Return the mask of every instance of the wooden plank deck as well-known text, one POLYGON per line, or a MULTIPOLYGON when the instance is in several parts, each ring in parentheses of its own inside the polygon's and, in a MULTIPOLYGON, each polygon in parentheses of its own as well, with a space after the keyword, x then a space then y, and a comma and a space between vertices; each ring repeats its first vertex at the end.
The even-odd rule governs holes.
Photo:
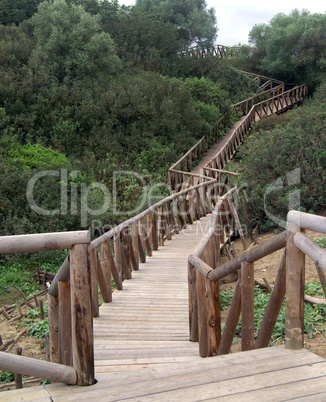
POLYGON ((207 152, 203 158, 198 164, 197 166, 193 168, 192 173, 201 174, 202 174, 202 170, 204 166, 212 160, 215 156, 223 147, 227 142, 233 133, 236 129, 243 121, 246 117, 244 116, 239 120, 230 128, 222 139, 217 143, 216 143, 209 148, 207 152))
POLYGON ((124 289, 113 293, 113 302, 100 306, 100 317, 94 319, 95 349, 95 369, 97 384, 87 387, 69 386, 59 383, 0 393, 0 401, 88 401, 93 399, 97 401, 185 401, 216 400, 245 401, 263 398, 267 401, 277 401, 294 399, 313 400, 326 400, 326 360, 305 350, 291 351, 281 347, 269 348, 203 359, 198 356, 198 344, 189 342, 188 320, 187 257, 194 249, 206 228, 210 218, 206 216, 178 235, 148 258, 146 264, 140 264, 140 270, 133 273, 133 279, 124 282, 124 289))

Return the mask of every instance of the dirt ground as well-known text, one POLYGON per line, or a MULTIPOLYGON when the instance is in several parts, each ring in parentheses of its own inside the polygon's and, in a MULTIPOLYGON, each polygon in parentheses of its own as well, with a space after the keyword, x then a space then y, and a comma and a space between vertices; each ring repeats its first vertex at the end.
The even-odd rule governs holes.
MULTIPOLYGON (((271 285, 273 285, 278 271, 284 250, 283 249, 269 255, 254 263, 255 271, 255 279, 259 279, 261 280, 266 277, 271 285)), ((312 339, 308 339, 307 334, 305 334, 305 348, 310 351, 326 359, 326 338, 322 333, 315 335, 312 339)), ((305 273, 305 279, 306 283, 316 280, 319 281, 319 279, 315 265, 311 259, 306 256, 305 273)), ((258 244, 263 242, 274 236, 274 233, 269 233, 258 236, 257 241, 258 244)), ((241 241, 237 239, 234 243, 235 248, 238 255, 243 252, 243 247, 241 241)), ((309 238, 320 237, 326 237, 325 235, 311 231, 306 231, 305 233, 309 238)), ((230 283, 221 284, 221 289, 234 289, 235 285, 235 281, 230 283)), ((241 340, 232 346, 231 352, 236 352, 241 350, 241 340)), ((227 314, 227 310, 222 313, 222 320, 226 318, 227 314)), ((227 261, 227 256, 222 256, 221 262, 223 263, 227 261)))
MULTIPOLYGON (((255 263, 255 279, 262 280, 265 276, 272 286, 276 277, 284 250, 280 250, 260 260, 255 263)), ((40 348, 44 341, 41 339, 36 339, 31 337, 26 334, 20 338, 16 345, 13 346, 11 352, 15 353, 17 346, 22 347, 24 356, 30 357, 38 359, 46 360, 46 353, 45 348, 40 348)), ((8 323, 4 316, 0 313, 0 332, 3 343, 14 337, 25 328, 24 324, 28 324, 26 316, 21 320, 14 323, 8 323)), ((318 355, 326 359, 326 337, 322 334, 317 334, 313 339, 309 339, 305 335, 305 348, 318 355)), ((315 280, 319 280, 317 272, 314 264, 307 256, 306 261, 306 283, 315 280)), ((271 233, 259 236, 256 243, 261 243, 275 235, 271 233)), ((241 254, 243 250, 242 244, 240 240, 236 240, 234 244, 237 254, 241 254)), ((221 284, 221 289, 234 289, 236 282, 221 284)), ((241 340, 233 345, 231 352, 241 351, 241 340)), ((308 231, 306 234, 310 237, 326 237, 326 235, 322 235, 308 231)), ((22 312, 24 315, 30 309, 24 305, 22 312)), ((222 255, 220 263, 227 262, 227 257, 222 255)), ((7 387, 0 389, 1 392, 12 388, 7 387)), ((222 312, 222 319, 226 317, 226 312, 222 312)), ((41 298, 46 304, 46 296, 41 298)), ((40 385, 38 383, 33 385, 40 385)))

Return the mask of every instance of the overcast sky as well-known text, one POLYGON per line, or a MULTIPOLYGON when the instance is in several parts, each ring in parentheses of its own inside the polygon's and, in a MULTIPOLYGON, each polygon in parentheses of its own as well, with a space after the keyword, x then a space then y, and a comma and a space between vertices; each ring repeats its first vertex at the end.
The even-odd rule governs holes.
MULTIPOLYGON (((215 7, 218 29, 219 29, 216 44, 219 44, 231 46, 239 43, 244 44, 248 43, 248 33, 255 24, 264 23, 268 23, 276 14, 281 12, 287 14, 296 8, 300 10, 306 9, 312 13, 325 13, 326 7, 323 0, 275 0, 269 1, 235 0, 237 1, 206 0, 208 8, 215 7)), ((119 0, 119 4, 131 5, 135 5, 135 0, 119 0)))

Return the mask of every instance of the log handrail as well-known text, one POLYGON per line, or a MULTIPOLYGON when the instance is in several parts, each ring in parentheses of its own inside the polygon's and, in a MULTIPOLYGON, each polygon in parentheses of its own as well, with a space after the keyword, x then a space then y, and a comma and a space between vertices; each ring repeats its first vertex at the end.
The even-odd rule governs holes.
MULTIPOLYGON (((207 255, 213 253, 216 246, 208 241, 214 234, 211 226, 194 253, 188 256, 189 272, 189 306, 190 340, 199 342, 199 352, 202 357, 229 353, 237 324, 241 311, 243 315, 242 328, 242 350, 264 347, 268 346, 285 294, 286 296, 286 329, 285 342, 286 348, 299 349, 303 347, 304 312, 304 302, 305 298, 304 289, 304 255, 308 255, 315 263, 317 267, 326 271, 326 253, 300 230, 304 229, 319 231, 322 233, 326 233, 326 217, 319 216, 291 210, 288 215, 287 230, 264 242, 245 251, 240 255, 221 265, 215 266, 207 261, 207 255), (207 300, 210 296, 207 292, 204 298, 202 293, 205 289, 200 286, 203 277, 206 282, 206 290, 209 282, 215 282, 217 290, 219 280, 236 271, 241 271, 230 308, 222 337, 220 332, 216 334, 214 341, 207 338, 208 329, 196 322, 198 318, 210 314, 210 306, 213 300, 207 300), (254 339, 253 326, 253 296, 254 276, 253 264, 258 260, 282 248, 286 248, 286 254, 284 253, 267 308, 256 340, 254 339), (245 301, 243 297, 249 297, 250 301, 245 301), (205 244, 205 249, 200 248, 201 244, 205 244)), ((209 317, 211 321, 219 320, 219 312, 209 317)), ((215 299, 219 297, 214 295, 215 299)), ((221 322, 217 326, 221 326, 221 322)))
POLYGON ((18 374, 26 375, 58 382, 63 382, 70 385, 75 385, 77 381, 77 374, 75 368, 60 364, 54 363, 9 353, 0 352, 0 362, 1 370, 4 370, 18 374))
MULTIPOLYGON (((115 235, 120 232, 131 224, 138 222, 142 218, 146 217, 149 213, 153 212, 164 205, 174 200, 195 190, 217 182, 215 179, 205 178, 210 180, 208 182, 202 183, 196 185, 186 189, 173 194, 156 203, 137 215, 123 222, 112 229, 108 232, 99 237, 91 242, 91 248, 92 250, 99 246, 110 239, 115 235)), ((182 173, 187 173, 186 171, 182 173)))
POLYGON ((89 259, 90 237, 89 231, 79 231, 75 232, 51 233, 10 236, 0 237, 0 253, 15 253, 70 249, 70 259, 67 258, 65 263, 69 270, 70 283, 65 288, 65 294, 61 294, 60 289, 64 290, 61 273, 57 278, 57 284, 59 291, 55 297, 48 293, 48 309, 50 340, 50 362, 46 362, 28 358, 23 356, 0 352, 0 370, 8 370, 17 374, 24 374, 44 378, 49 380, 66 382, 67 384, 90 385, 94 383, 94 351, 92 331, 93 324, 92 315, 91 282, 92 284, 90 257, 89 259))
POLYGON ((20 235, 6 236, 0 236, 0 254, 9 254, 45 251, 70 249, 73 244, 85 244, 90 242, 90 235, 88 230, 83 231, 65 232, 20 235))

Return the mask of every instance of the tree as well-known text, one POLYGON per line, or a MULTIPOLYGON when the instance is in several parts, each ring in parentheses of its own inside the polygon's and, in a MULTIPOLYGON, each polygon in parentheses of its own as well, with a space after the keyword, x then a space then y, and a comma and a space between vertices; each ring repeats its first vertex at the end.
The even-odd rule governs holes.
POLYGON ((120 61, 116 53, 114 43, 109 34, 101 31, 98 16, 94 16, 86 12, 82 6, 78 6, 74 4, 69 5, 63 0, 54 0, 41 3, 36 14, 32 18, 32 22, 34 26, 34 32, 37 42, 30 59, 30 63, 36 73, 44 74, 45 76, 49 75, 61 82, 77 79, 81 80, 87 77, 97 78, 103 73, 107 78, 110 74, 114 74, 120 70, 120 61))
POLYGON ((295 10, 288 15, 282 13, 278 14, 271 20, 269 24, 260 24, 254 26, 249 35, 250 43, 254 45, 251 57, 255 59, 260 69, 264 74, 290 82, 301 83, 306 83, 310 86, 314 87, 320 83, 326 71, 326 38, 325 34, 326 18, 326 14, 312 14, 304 9, 302 12, 295 10))
POLYGON ((170 72, 175 62, 180 60, 178 53, 181 49, 182 45, 178 39, 178 31, 175 25, 170 23, 166 23, 154 15, 148 13, 138 8, 134 7, 127 10, 120 8, 113 9, 111 4, 111 8, 107 8, 101 12, 101 22, 104 30, 108 31, 117 45, 117 51, 119 56, 125 60, 131 62, 133 66, 140 67, 144 69, 164 73, 170 72))
POLYGON ((13 24, 19 25, 23 21, 31 17, 37 10, 38 5, 43 0, 0 0, 0 24, 7 25, 13 24))
POLYGON ((212 45, 217 33, 216 20, 215 14, 213 8, 207 9, 207 5, 205 0, 136 0, 136 7, 142 8, 151 13, 163 19, 163 21, 171 23, 178 27, 180 37, 184 42, 185 45, 189 45, 195 42, 199 44, 212 45))

